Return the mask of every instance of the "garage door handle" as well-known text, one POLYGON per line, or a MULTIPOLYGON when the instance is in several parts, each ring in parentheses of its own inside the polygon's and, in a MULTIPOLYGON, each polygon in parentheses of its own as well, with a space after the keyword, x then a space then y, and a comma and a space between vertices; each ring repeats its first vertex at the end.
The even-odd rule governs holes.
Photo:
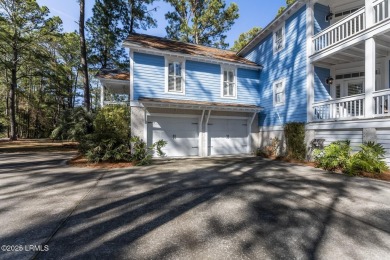
POLYGON ((228 135, 226 135, 227 139, 229 139, 231 137, 228 135))
POLYGON ((176 139, 176 135, 173 135, 172 139, 173 137, 174 141, 176 139))

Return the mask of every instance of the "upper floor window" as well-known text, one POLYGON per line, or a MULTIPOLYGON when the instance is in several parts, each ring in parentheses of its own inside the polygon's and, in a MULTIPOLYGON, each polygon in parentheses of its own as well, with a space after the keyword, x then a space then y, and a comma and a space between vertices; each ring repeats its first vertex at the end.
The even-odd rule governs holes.
POLYGON ((226 68, 222 68, 222 97, 229 98, 235 98, 237 94, 236 74, 236 70, 235 68, 231 68, 225 67, 226 68))
POLYGON ((181 94, 185 93, 185 62, 180 60, 166 60, 166 92, 181 94))
POLYGON ((285 26, 284 24, 276 30, 274 31, 273 38, 273 47, 274 53, 276 53, 284 49, 285 45, 285 26))
POLYGON ((275 106, 282 105, 285 103, 285 80, 278 80, 280 81, 276 81, 273 86, 274 100, 274 102, 273 102, 275 106))

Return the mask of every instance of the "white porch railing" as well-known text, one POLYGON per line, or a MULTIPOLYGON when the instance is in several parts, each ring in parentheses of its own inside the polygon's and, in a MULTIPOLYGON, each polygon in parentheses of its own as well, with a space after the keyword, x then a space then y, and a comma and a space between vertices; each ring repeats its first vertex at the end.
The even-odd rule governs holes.
POLYGON ((390 89, 385 89, 387 90, 383 90, 377 91, 373 93, 374 103, 374 115, 377 116, 388 116, 389 114, 389 107, 390 93, 390 89))
POLYGON ((314 103, 313 107, 314 115, 314 120, 319 121, 337 119, 341 119, 360 118, 364 117, 364 108, 365 94, 361 94, 348 97, 314 103))
POLYGON ((377 0, 373 2, 373 3, 375 14, 375 23, 378 23, 386 19, 390 18, 390 0, 377 0))
POLYGON ((336 44, 357 34, 366 28, 365 13, 365 6, 354 13, 346 17, 345 19, 341 20, 322 31, 313 37, 314 50, 317 52, 336 44))

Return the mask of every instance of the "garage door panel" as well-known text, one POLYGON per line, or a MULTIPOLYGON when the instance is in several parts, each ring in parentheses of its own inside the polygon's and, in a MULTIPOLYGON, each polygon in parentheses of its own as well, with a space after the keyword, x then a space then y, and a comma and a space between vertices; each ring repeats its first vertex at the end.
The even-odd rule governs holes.
POLYGON ((210 122, 208 132, 209 145, 208 154, 212 156, 215 155, 230 155, 247 153, 248 142, 247 123, 247 119, 211 119, 210 122))
POLYGON ((156 142, 162 139, 168 143, 164 146, 162 150, 166 155, 170 157, 189 156, 197 156, 199 153, 198 142, 199 144, 198 118, 189 118, 167 117, 152 117, 148 118, 149 123, 148 126, 148 134, 150 142, 156 142))

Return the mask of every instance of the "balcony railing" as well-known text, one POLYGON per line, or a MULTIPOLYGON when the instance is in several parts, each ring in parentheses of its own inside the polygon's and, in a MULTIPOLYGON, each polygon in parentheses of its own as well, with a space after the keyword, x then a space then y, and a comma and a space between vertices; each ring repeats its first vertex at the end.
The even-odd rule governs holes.
POLYGON ((374 115, 377 116, 388 116, 389 114, 389 107, 390 93, 390 89, 385 89, 387 90, 383 90, 377 91, 373 93, 374 103, 374 115))
POLYGON ((375 23, 378 23, 389 18, 390 18, 390 0, 375 0, 373 4, 375 12, 375 23))
POLYGON ((313 37, 314 50, 317 52, 334 45, 344 40, 352 37, 362 31, 366 29, 365 12, 365 6, 352 14, 332 25, 326 29, 322 31, 313 37))
POLYGON ((333 100, 325 101, 318 102, 313 105, 314 115, 314 120, 319 121, 339 119, 343 119, 364 118, 364 106, 365 96, 366 95, 362 94, 352 96, 333 100))

